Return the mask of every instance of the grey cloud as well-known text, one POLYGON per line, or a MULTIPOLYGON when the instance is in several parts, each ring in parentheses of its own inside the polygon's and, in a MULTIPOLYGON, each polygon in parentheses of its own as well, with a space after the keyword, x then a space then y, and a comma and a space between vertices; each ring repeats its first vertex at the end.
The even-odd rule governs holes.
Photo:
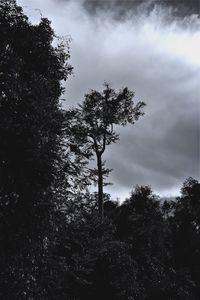
POLYGON ((96 15, 107 12, 111 13, 111 16, 117 20, 122 20, 128 18, 130 15, 130 13, 135 14, 139 8, 140 9, 142 5, 144 7, 146 11, 152 9, 152 3, 155 1, 149 1, 151 0, 146 1, 146 5, 144 1, 132 0, 133 1, 123 0, 122 1, 116 0, 104 1, 96 0, 92 1, 90 0, 86 0, 84 1, 83 2, 83 6, 89 14, 94 15, 96 15))
POLYGON ((194 13, 199 14, 200 12, 200 7, 199 0, 175 0, 177 1, 171 0, 111 0, 107 1, 97 0, 84 0, 83 5, 87 12, 92 15, 97 15, 103 12, 111 12, 113 17, 118 20, 121 20, 142 11, 148 14, 152 10, 159 5, 167 8, 171 7, 172 9, 171 13, 175 16, 183 17, 187 15, 190 15, 194 13))
MULTIPOLYGON (((142 13, 147 15, 158 6, 164 8, 169 9, 170 13, 167 18, 173 19, 179 17, 184 18, 185 16, 189 16, 193 14, 200 14, 200 0, 175 0, 177 1, 171 0, 102 0, 74 0, 72 1, 77 1, 85 10, 90 16, 97 17, 103 14, 109 14, 109 17, 119 21, 122 21, 135 16, 142 13)), ((68 3, 72 0, 54 0, 55 2, 60 3, 68 3)))
MULTIPOLYGON (((128 191, 136 184, 152 185, 153 189, 162 194, 174 189, 178 187, 187 177, 192 176, 199 179, 200 171, 200 126, 199 122, 200 98, 200 94, 198 84, 200 77, 200 73, 181 64, 173 61, 166 61, 168 67, 162 73, 162 67, 156 71, 151 62, 147 70, 154 68, 153 76, 147 80, 146 76, 142 73, 137 80, 136 84, 138 92, 145 95, 147 99, 146 115, 137 123, 132 127, 127 130, 122 130, 120 141, 112 149, 108 149, 107 158, 110 167, 115 169, 110 179, 120 186, 126 186, 128 191), (157 83, 154 81, 156 77, 157 83)), ((137 69, 132 72, 137 74, 137 73, 137 69)))

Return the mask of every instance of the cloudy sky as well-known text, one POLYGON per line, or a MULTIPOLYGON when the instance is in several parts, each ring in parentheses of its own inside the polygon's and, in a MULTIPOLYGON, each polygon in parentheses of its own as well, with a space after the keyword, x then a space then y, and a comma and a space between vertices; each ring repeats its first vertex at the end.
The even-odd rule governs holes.
MULTIPOLYGON (((127 1, 109 0, 105 1, 79 0, 17 0, 18 4, 22 6, 32 22, 37 23, 42 15, 49 18, 57 35, 71 37, 71 63, 74 68, 74 76, 71 76, 66 85, 66 106, 74 105, 83 100, 85 94, 90 88, 101 90, 104 81, 110 82, 115 89, 127 86, 135 92, 135 101, 140 100, 146 102, 145 115, 134 126, 120 129, 120 141, 116 144, 107 148, 105 155, 108 167, 114 168, 110 178, 114 185, 107 190, 115 197, 125 198, 136 184, 151 185, 154 191, 163 196, 177 195, 183 181, 190 176, 199 179, 200 173, 200 76, 200 20, 197 15, 199 7, 198 0, 188 1, 189 5, 186 10, 182 4, 175 7, 155 5, 155 1, 127 1)), ((169 0, 164 1, 160 0, 166 4, 169 0)))

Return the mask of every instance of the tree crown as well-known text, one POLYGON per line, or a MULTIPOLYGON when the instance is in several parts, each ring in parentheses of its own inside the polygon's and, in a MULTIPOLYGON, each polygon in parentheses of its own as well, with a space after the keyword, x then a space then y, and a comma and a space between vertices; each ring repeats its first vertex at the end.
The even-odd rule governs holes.
POLYGON ((73 136, 78 143, 91 143, 96 152, 103 153, 105 149, 105 146, 117 141, 119 139, 119 135, 114 130, 113 125, 120 125, 124 126, 128 124, 134 124, 137 119, 144 114, 142 110, 146 103, 140 101, 135 105, 133 100, 134 96, 134 92, 130 91, 127 87, 120 89, 117 93, 108 83, 104 83, 104 90, 101 92, 95 90, 91 90, 90 93, 86 94, 84 101, 80 104, 78 108, 72 109, 68 112, 68 118, 70 115, 71 121, 71 132, 73 132, 73 136))

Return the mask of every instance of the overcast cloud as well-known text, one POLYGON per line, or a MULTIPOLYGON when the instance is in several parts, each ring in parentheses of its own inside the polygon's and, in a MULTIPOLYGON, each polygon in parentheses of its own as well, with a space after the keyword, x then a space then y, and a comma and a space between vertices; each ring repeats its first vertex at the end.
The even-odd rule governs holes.
POLYGON ((24 11, 29 15, 31 21, 38 22, 40 15, 38 8, 44 16, 52 20, 52 26, 55 30, 56 34, 64 36, 68 35, 72 36, 71 49, 71 63, 74 68, 74 75, 67 82, 65 98, 68 100, 66 105, 76 104, 82 100, 85 93, 90 89, 102 89, 102 83, 108 80, 116 89, 126 86, 135 91, 135 99, 146 102, 145 115, 134 126, 120 129, 121 137, 118 143, 108 148, 105 157, 109 167, 114 169, 109 179, 115 184, 109 189, 113 196, 124 198, 136 184, 151 185, 154 191, 162 195, 176 195, 183 181, 190 176, 199 179, 200 171, 199 143, 200 131, 199 123, 200 97, 200 19, 195 15, 188 17, 172 17, 172 9, 164 9, 159 6, 152 6, 153 1, 146 1, 140 6, 131 5, 137 1, 126 1, 127 5, 122 6, 123 1, 96 1, 32 0, 18 0, 17 3, 24 7, 24 11), (103 3, 103 7, 98 4, 103 3))

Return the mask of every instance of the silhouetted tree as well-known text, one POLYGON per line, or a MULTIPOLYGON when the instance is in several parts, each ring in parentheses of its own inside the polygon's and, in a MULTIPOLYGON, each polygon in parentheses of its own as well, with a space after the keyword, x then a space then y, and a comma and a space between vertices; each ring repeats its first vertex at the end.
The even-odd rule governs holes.
POLYGON ((114 129, 114 125, 120 125, 124 126, 128 124, 134 124, 137 119, 143 114, 142 109, 145 105, 144 102, 138 102, 135 106, 133 101, 134 93, 127 88, 123 88, 118 93, 105 82, 105 88, 101 93, 92 89, 90 93, 86 94, 83 103, 77 108, 69 110, 67 114, 66 113, 67 119, 71 119, 71 126, 66 129, 74 143, 78 145, 79 153, 89 159, 94 153, 96 155, 97 165, 98 187, 98 202, 99 216, 103 217, 103 179, 105 175, 109 173, 110 169, 105 169, 102 160, 102 156, 106 148, 106 146, 116 142, 119 138, 119 134, 116 133, 114 129))
POLYGON ((177 198, 175 205, 175 209, 173 221, 174 243, 175 262, 178 269, 187 271, 191 276, 196 288, 197 298, 198 300, 200 296, 200 243, 200 183, 196 180, 192 178, 188 178, 184 183, 181 192, 181 196, 177 198))
POLYGON ((55 36, 48 20, 43 17, 38 25, 32 25, 14 0, 0 0, 0 7, 0 141, 0 245, 0 270, 1 274, 0 289, 0 299, 45 299, 44 280, 47 272, 46 258, 48 242, 50 238, 53 219, 52 214, 54 209, 53 196, 54 183, 62 166, 62 141, 63 135, 62 128, 63 114, 59 104, 59 98, 63 91, 60 81, 66 79, 71 70, 71 66, 66 63, 70 54, 63 43, 53 47, 52 43, 55 36))

